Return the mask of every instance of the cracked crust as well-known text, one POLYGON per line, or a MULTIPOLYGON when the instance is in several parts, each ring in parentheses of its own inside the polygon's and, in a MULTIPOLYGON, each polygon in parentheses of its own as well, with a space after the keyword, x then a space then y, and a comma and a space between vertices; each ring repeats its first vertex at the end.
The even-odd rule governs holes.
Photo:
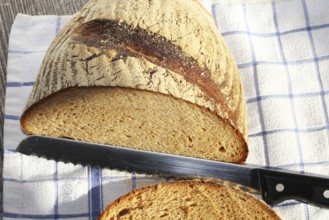
POLYGON ((105 210, 99 215, 99 220, 112 219, 128 219, 132 218, 141 219, 229 219, 250 219, 254 220, 261 219, 271 219, 276 220, 281 219, 274 210, 269 207, 263 202, 257 199, 250 194, 241 191, 237 189, 220 185, 216 183, 196 181, 183 181, 179 182, 164 183, 152 186, 148 186, 138 189, 119 198, 107 206, 105 210))
MULTIPOLYGON (((241 143, 244 147, 247 142, 246 110, 244 94, 238 70, 228 49, 222 38, 219 34, 212 19, 200 5, 199 1, 181 0, 146 0, 134 1, 112 0, 90 0, 71 20, 56 37, 48 50, 26 106, 26 110, 23 114, 23 119, 27 110, 35 108, 37 103, 55 93, 68 88, 77 87, 120 87, 144 90, 165 94, 192 103, 216 113, 221 120, 234 128, 237 133, 244 138, 241 143)), ((23 130, 29 130, 22 125, 23 130)))
MULTIPOLYGON (((211 73, 207 67, 201 68, 195 59, 186 55, 179 46, 173 44, 165 38, 156 34, 148 32, 138 27, 134 28, 128 25, 124 22, 119 23, 111 20, 93 20, 83 24, 77 29, 73 38, 77 43, 84 44, 90 47, 94 47, 104 49, 114 50, 120 53, 122 57, 130 56, 135 57, 142 57, 150 62, 163 68, 168 69, 183 76, 186 81, 196 85, 205 93, 205 97, 216 105, 221 105, 225 112, 230 112, 224 103, 224 98, 218 89, 219 85, 210 79, 211 73)), ((236 119, 231 112, 230 117, 236 124, 236 119)), ((119 58, 118 53, 112 61, 119 58)), ((92 58, 96 57, 95 55, 90 57, 92 58)))

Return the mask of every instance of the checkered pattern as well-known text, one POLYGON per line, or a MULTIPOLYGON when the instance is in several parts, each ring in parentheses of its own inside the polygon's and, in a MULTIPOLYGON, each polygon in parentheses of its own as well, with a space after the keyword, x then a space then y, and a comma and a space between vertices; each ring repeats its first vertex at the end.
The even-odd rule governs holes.
MULTIPOLYGON (((252 1, 202 0, 201 2, 212 14, 239 67, 247 100, 250 154, 246 163, 271 166, 325 175, 329 175, 329 79, 326 75, 329 71, 329 12, 329 0, 252 1)), ((46 16, 33 17, 19 14, 16 19, 10 37, 5 117, 4 194, 4 219, 96 219, 101 210, 109 203, 121 195, 141 186, 166 181, 160 178, 69 164, 21 155, 15 151, 17 144, 25 135, 20 131, 19 119, 48 46, 58 31, 70 17, 46 16)), ((293 201, 289 201, 273 207, 283 219, 328 219, 329 211, 293 201)))

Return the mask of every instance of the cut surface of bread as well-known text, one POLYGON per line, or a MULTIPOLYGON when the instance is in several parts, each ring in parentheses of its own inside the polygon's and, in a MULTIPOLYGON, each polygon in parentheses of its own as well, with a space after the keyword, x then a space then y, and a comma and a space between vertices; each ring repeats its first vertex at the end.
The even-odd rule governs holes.
POLYGON ((164 183, 152 186, 143 187, 121 197, 107 206, 107 208, 100 214, 99 220, 134 219, 183 219, 185 220, 204 219, 211 220, 209 219, 231 220, 235 219, 248 220, 276 220, 281 219, 274 210, 269 207, 263 202, 257 199, 251 195, 234 188, 226 187, 211 182, 189 181, 178 182, 164 183))
POLYGON ((209 159, 241 163, 246 156, 247 152, 246 146, 241 146, 243 137, 234 132, 234 128, 229 124, 224 122, 214 113, 206 109, 191 103, 165 95, 160 95, 150 91, 113 87, 81 87, 64 90, 39 103, 28 111, 22 119, 23 128, 27 134, 39 134, 56 137, 67 137, 78 140, 107 144, 111 144, 126 147, 182 155, 209 159))

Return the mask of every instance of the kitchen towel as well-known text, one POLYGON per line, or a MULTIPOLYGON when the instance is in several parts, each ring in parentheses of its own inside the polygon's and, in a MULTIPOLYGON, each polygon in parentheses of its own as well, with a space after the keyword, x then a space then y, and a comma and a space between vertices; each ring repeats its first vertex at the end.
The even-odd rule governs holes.
MULTIPOLYGON (((250 154, 247 159, 247 163, 281 168, 329 176, 329 37, 329 15, 327 11, 329 4, 328 0, 253 0, 247 1, 229 0, 202 0, 201 3, 209 10, 232 53, 238 65, 243 83, 247 104, 250 154)), ((4 137, 4 180, 3 219, 95 219, 106 205, 120 196, 142 186, 169 180, 156 177, 62 163, 20 154, 14 150, 25 135, 20 130, 19 120, 46 51, 54 37, 71 16, 31 16, 18 14, 12 28, 9 41, 8 62, 8 71, 6 89, 4 137)), ((319 220, 328 219, 329 211, 290 200, 273 207, 283 219, 315 219, 319 220)))

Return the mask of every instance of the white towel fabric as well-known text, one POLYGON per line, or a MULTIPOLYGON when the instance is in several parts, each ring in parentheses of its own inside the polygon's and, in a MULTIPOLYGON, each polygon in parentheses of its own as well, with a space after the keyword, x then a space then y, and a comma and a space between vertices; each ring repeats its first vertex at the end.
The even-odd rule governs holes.
MULTIPOLYGON (((241 1, 204 0, 200 2, 212 13, 219 28, 235 58, 240 70, 247 101, 250 152, 247 163, 288 169, 329 176, 329 76, 329 12, 329 0, 303 0, 269 1, 263 0, 241 1)), ((16 146, 25 135, 20 130, 19 119, 46 51, 54 36, 69 18, 68 16, 30 16, 19 14, 14 22, 10 36, 6 96, 4 138, 4 186, 3 215, 5 219, 96 219, 101 210, 109 203, 121 195, 141 186, 166 181, 165 179, 89 167, 85 167, 21 155, 15 151, 16 146)), ((283 219, 328 219, 329 211, 297 202, 292 200, 273 207, 283 219)))

